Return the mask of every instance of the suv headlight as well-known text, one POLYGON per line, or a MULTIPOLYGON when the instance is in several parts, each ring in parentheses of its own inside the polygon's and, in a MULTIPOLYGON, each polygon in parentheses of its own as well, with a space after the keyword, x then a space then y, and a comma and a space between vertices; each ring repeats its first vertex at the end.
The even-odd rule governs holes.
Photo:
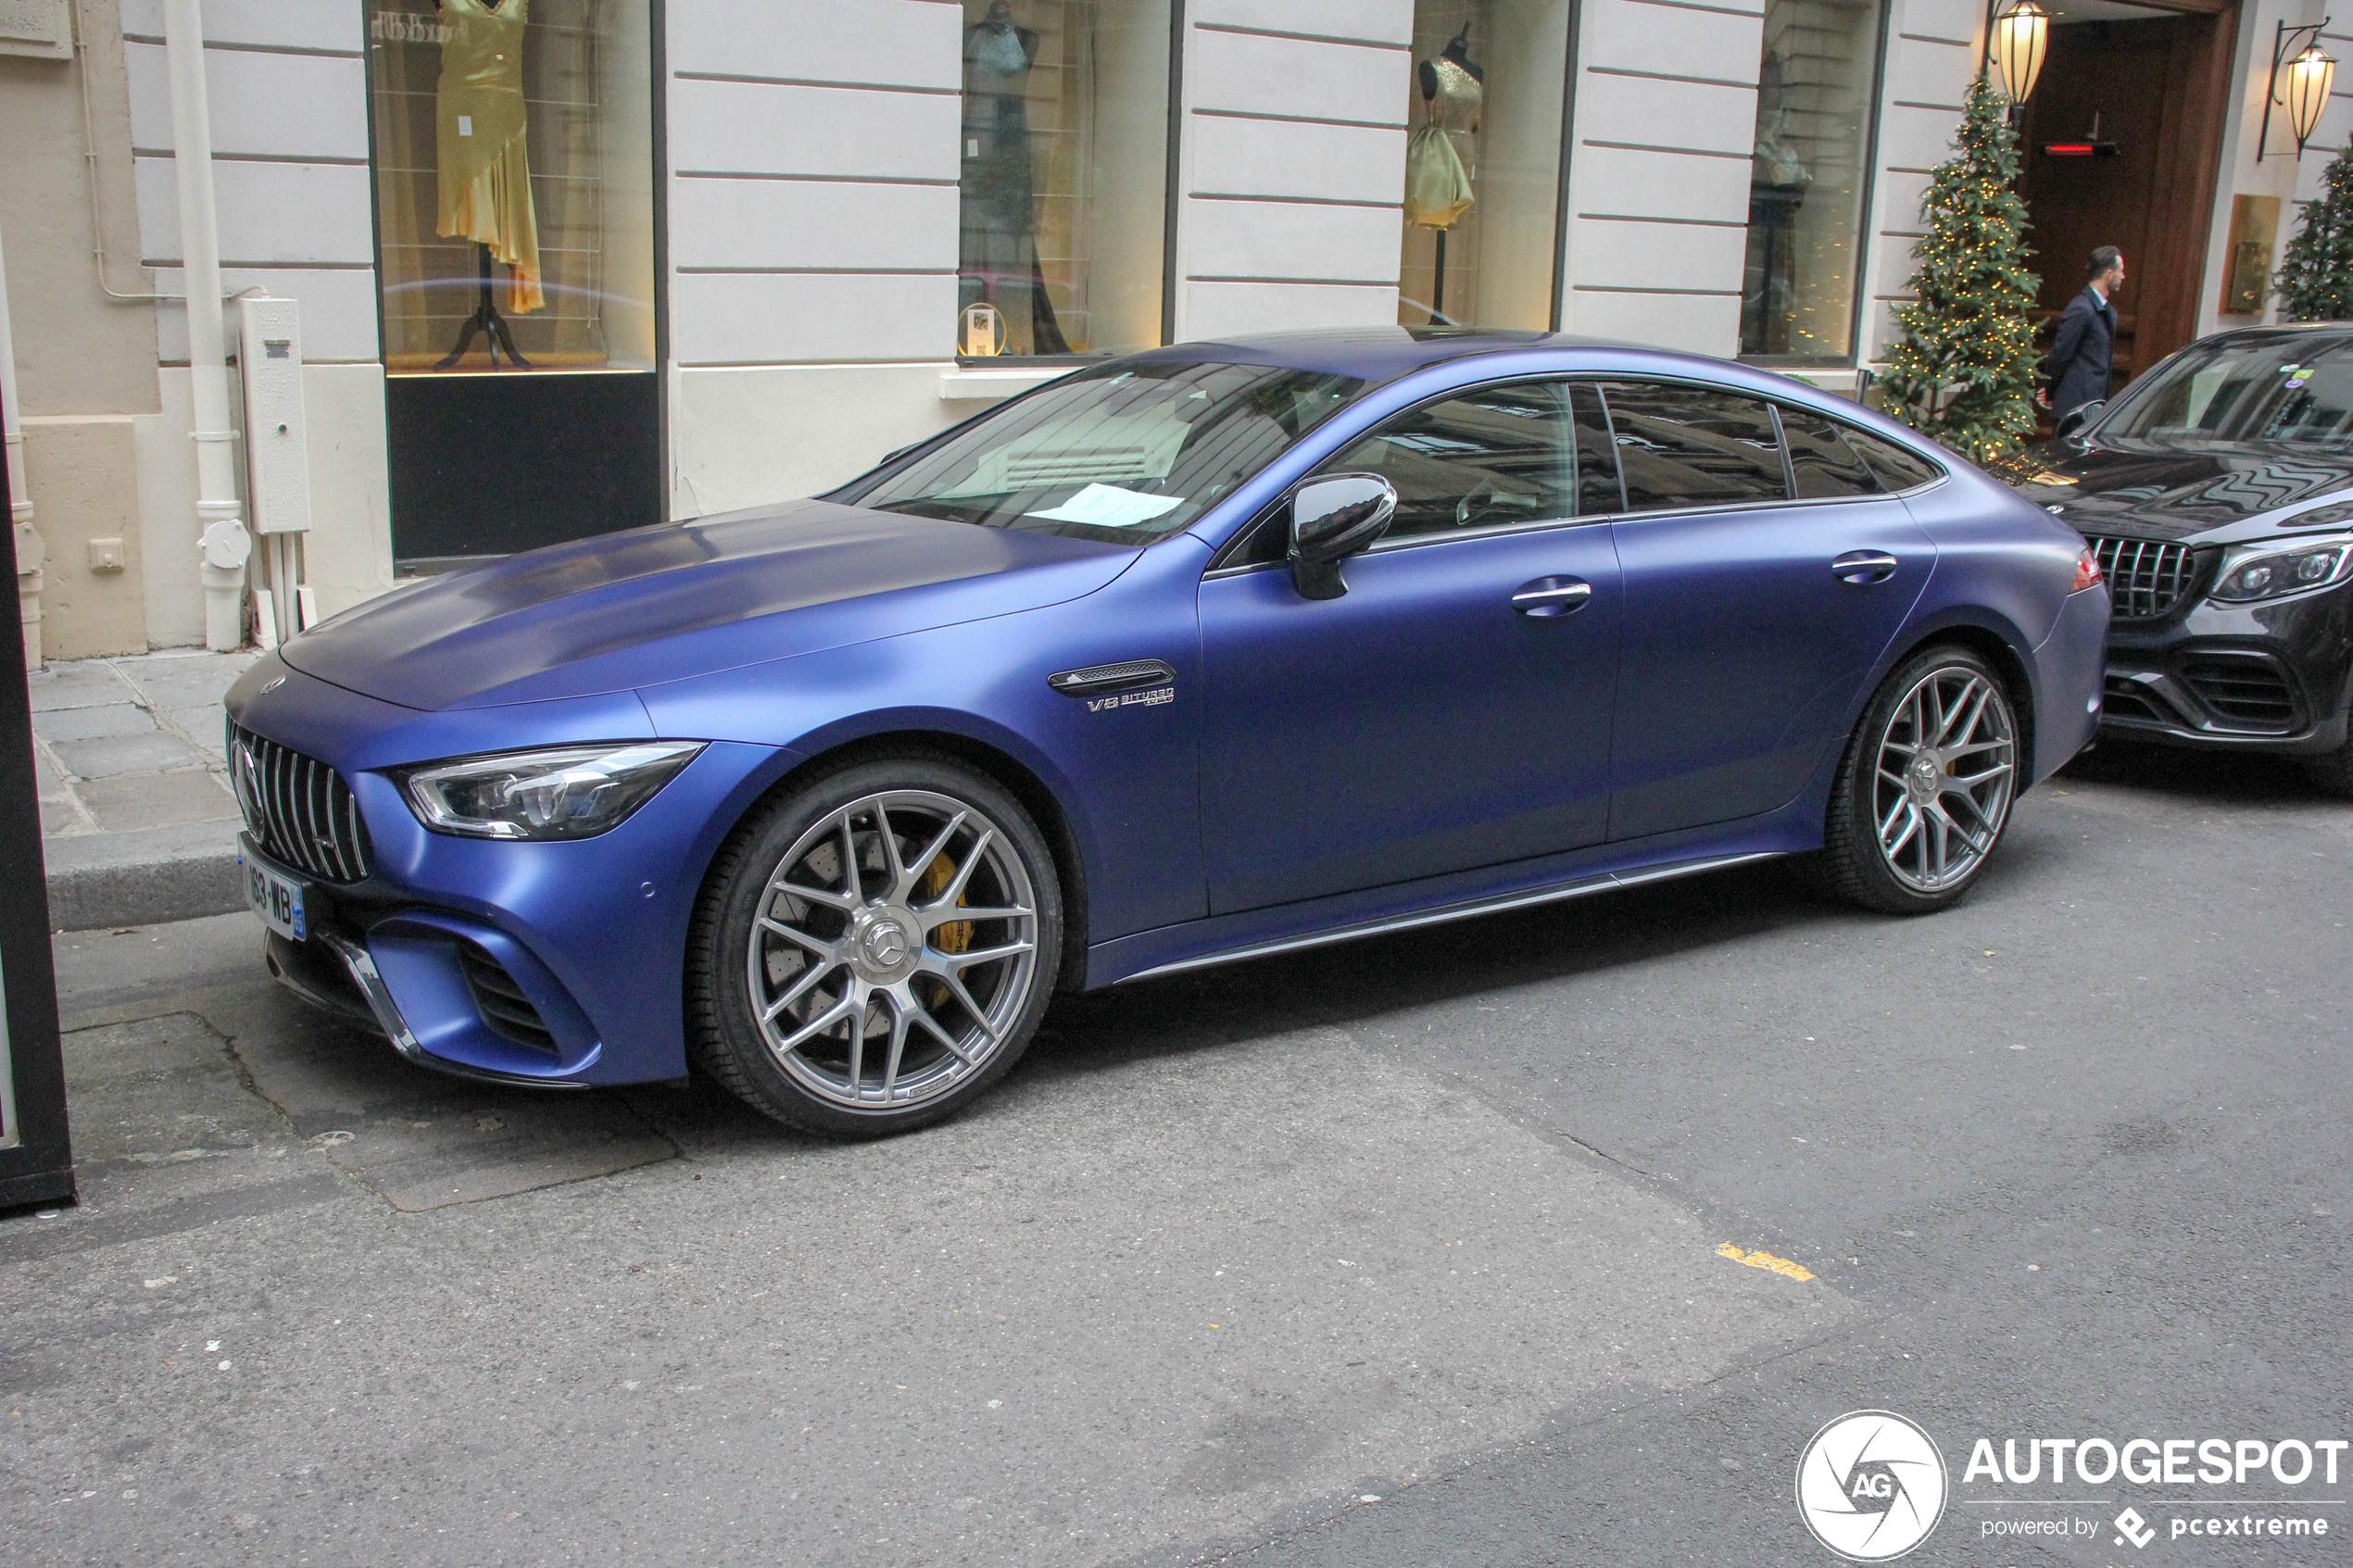
POLYGON ((452 834, 517 840, 563 840, 594 837, 618 825, 654 795, 704 748, 705 743, 611 743, 496 754, 429 765, 408 771, 401 782, 412 809, 427 828, 452 834))
POLYGON ((2226 556, 2218 580, 2208 597, 2221 603, 2259 602, 2324 586, 2345 580, 2353 565, 2353 535, 2339 535, 2303 540, 2287 546, 2271 545, 2237 546, 2226 556))

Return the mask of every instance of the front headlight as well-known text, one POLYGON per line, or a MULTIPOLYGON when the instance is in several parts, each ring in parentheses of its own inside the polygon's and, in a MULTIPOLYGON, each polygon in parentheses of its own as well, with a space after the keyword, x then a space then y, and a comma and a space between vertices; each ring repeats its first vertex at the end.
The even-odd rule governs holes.
POLYGON ((2271 599, 2327 585, 2344 580, 2353 569, 2353 534, 2303 540, 2285 547, 2271 545, 2238 546, 2227 555, 2210 598, 2221 603, 2246 603, 2271 599))
POLYGON ((412 809, 427 828, 448 834, 500 839, 560 840, 592 837, 618 825, 647 801, 704 748, 704 742, 611 743, 490 755, 431 765, 407 772, 402 784, 412 809))

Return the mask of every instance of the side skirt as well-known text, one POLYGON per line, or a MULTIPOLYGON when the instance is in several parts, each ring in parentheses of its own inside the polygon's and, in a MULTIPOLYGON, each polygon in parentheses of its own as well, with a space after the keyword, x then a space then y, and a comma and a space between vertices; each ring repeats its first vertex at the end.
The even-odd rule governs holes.
POLYGON ((1789 851, 1768 850, 1711 857, 1625 872, 1585 876, 1553 886, 1473 899, 1277 940, 1257 942, 1159 965, 1120 978, 1119 985, 1406 930, 1570 899, 1710 872, 1781 856, 1789 851))

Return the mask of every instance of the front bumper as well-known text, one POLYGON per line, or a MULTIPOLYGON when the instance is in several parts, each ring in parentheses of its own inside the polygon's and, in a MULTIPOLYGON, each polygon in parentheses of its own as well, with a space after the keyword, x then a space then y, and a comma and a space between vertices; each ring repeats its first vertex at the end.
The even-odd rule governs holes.
POLYGON ((651 723, 631 694, 474 713, 423 714, 358 696, 296 673, 273 657, 254 671, 284 685, 264 696, 251 674, 231 694, 231 717, 242 727, 333 766, 350 789, 373 848, 366 877, 336 884, 280 865, 307 884, 308 940, 270 938, 266 951, 271 972, 300 997, 384 1037, 415 1063, 482 1081, 558 1087, 674 1080, 686 1074, 683 976, 686 935, 704 871, 727 830, 796 757, 774 747, 715 742, 618 828, 591 839, 514 843, 428 833, 407 807, 389 770, 404 764, 498 749, 650 735, 651 723))
POLYGON ((2225 606, 2201 601, 2158 623, 2118 622, 2109 633, 2103 733, 2107 736, 2210 749, 2263 751, 2297 757, 2327 753, 2347 745, 2348 685, 2353 684, 2353 589, 2341 588, 2264 606, 2225 606))

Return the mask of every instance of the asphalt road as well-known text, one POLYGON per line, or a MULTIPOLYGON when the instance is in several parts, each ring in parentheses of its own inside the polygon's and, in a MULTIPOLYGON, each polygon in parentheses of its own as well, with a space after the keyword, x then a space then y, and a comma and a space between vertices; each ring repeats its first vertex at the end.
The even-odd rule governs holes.
POLYGON ((1963 1477, 1976 1438, 2347 1438, 2348 1024, 2353 806, 2319 797, 2284 768, 2108 748, 2026 798, 2000 859, 1970 900, 1938 918, 1894 922, 1819 904, 1768 867, 1139 987, 1059 1006, 1029 1060, 995 1098, 956 1124, 853 1149, 797 1140, 700 1091, 537 1098, 434 1079, 305 1014, 262 982, 245 918, 58 939, 85 1205, 0 1223, 0 1539, 10 1561, 46 1563, 639 1562, 1380 1565, 1826 1563, 1792 1495, 1800 1450, 1832 1417, 1879 1408, 1916 1420, 1944 1452, 1952 1501, 1910 1563, 2343 1562, 2353 1549, 2353 1477, 2138 1486, 1963 1477), (2222 1515, 2330 1520, 2329 1536, 2175 1539, 2172 1524, 2222 1515), (2064 1520, 2071 1536, 1989 1534, 1989 1521, 2064 1520), (2137 1549, 2108 1524, 2128 1504, 2158 1532, 2137 1549))

